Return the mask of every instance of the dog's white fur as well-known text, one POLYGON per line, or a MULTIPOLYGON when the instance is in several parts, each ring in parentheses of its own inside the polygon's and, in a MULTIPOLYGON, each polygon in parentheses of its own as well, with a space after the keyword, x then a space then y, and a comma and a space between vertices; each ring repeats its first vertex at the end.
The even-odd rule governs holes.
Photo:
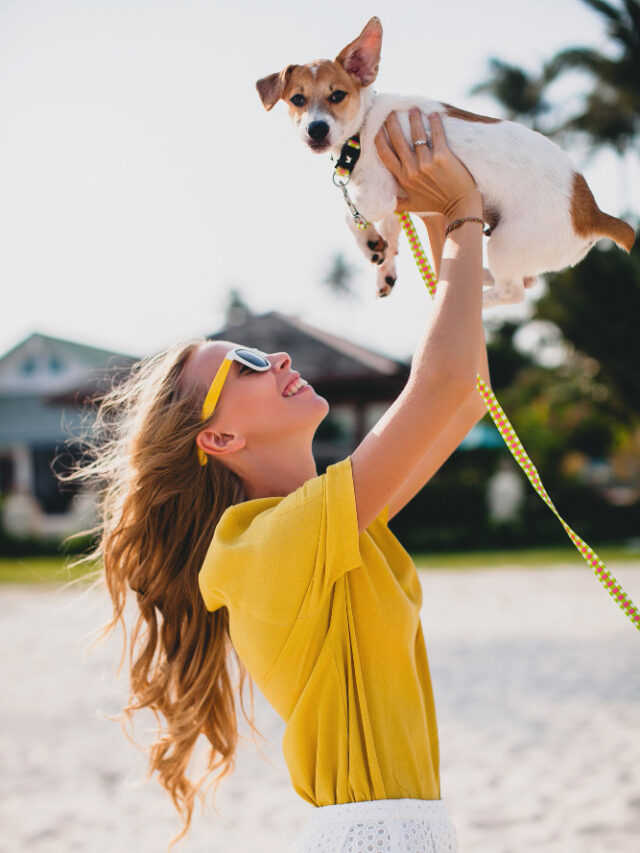
MULTIPOLYGON (((428 114, 438 112, 441 116, 448 146, 469 169, 483 198, 483 208, 499 210, 500 224, 488 241, 487 257, 494 284, 483 296, 484 306, 521 302, 525 297, 524 280, 542 273, 575 265, 584 257, 597 240, 580 237, 575 233, 570 216, 570 204, 574 175, 577 170, 571 159, 546 137, 508 121, 492 124, 474 123, 446 116, 443 103, 414 96, 377 95, 372 94, 371 106, 360 129, 361 156, 348 188, 358 209, 369 222, 378 223, 381 236, 389 243, 389 256, 379 270, 380 277, 395 276, 394 256, 397 251, 399 224, 394 212, 400 192, 396 181, 380 161, 373 139, 389 113, 395 110, 407 139, 411 140, 408 112, 414 105, 421 110, 425 126, 430 133, 428 114)), ((352 227, 356 238, 367 233, 352 227)))
MULTIPOLYGON (((531 287, 537 275, 577 264, 601 236, 609 236, 628 250, 633 242, 632 228, 599 211, 574 162, 557 146, 541 134, 507 120, 477 120, 454 116, 458 111, 441 102, 418 96, 404 96, 375 93, 368 79, 377 72, 382 30, 377 18, 370 19, 360 36, 337 57, 349 73, 348 56, 357 56, 356 72, 364 84, 349 95, 360 99, 356 110, 344 117, 315 92, 309 92, 309 109, 292 115, 306 144, 316 150, 330 150, 337 158, 345 141, 356 133, 360 134, 361 156, 351 176, 348 189, 357 209, 370 223, 365 230, 358 230, 349 213, 346 219, 364 254, 378 264, 377 285, 379 295, 387 295, 396 279, 395 262, 400 226, 394 211, 402 192, 379 158, 373 139, 391 111, 395 111, 408 141, 412 145, 408 112, 411 107, 419 107, 425 126, 430 133, 428 113, 440 113, 448 146, 470 171, 482 196, 486 220, 496 213, 499 219, 486 248, 491 275, 485 276, 484 307, 520 302, 525 299, 525 287, 531 287), (324 121, 330 126, 322 145, 308 134, 311 121, 324 121), (596 223, 594 227, 576 227, 576 204, 580 202, 589 209, 581 219, 596 223), (389 244, 385 252, 373 247, 380 235, 389 244), (582 195, 576 195, 576 177, 582 180, 582 195), (359 62, 369 63, 363 72, 359 62)), ((321 63, 316 62, 303 67, 310 68, 315 82, 321 63)))

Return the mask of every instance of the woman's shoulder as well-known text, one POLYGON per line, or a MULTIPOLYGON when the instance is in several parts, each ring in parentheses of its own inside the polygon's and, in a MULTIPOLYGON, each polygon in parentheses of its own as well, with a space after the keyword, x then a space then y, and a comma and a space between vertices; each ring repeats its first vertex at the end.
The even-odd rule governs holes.
POLYGON ((222 515, 216 529, 227 529, 231 532, 239 533, 248 529, 255 523, 260 527, 278 524, 284 515, 293 512, 300 512, 304 518, 310 519, 309 510, 316 504, 324 504, 327 499, 350 498, 353 493, 353 484, 350 457, 346 458, 328 466, 324 473, 309 479, 287 495, 251 499, 229 506, 222 515))
POLYGON ((227 589, 249 579, 250 575, 259 574, 262 584, 270 582, 267 578, 286 577, 296 566, 298 572, 303 572, 303 567, 314 567, 320 562, 338 562, 351 568, 359 562, 358 529, 350 461, 349 457, 329 466, 324 473, 308 480, 288 495, 247 500, 228 507, 217 524, 200 572, 200 585, 227 589))

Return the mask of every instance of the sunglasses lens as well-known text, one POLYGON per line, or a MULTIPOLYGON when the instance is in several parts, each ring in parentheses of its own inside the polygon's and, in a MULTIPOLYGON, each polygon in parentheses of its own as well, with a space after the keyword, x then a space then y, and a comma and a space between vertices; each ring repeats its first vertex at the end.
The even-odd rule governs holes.
POLYGON ((237 349, 236 354, 253 366, 259 368, 269 367, 270 363, 267 358, 253 351, 244 349, 237 349))

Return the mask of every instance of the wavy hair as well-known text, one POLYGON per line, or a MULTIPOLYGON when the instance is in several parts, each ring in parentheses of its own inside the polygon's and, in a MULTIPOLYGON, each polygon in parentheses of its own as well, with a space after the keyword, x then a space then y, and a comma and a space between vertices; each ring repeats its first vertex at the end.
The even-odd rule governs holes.
POLYGON ((135 594, 139 611, 129 644, 130 696, 121 718, 123 729, 135 711, 150 708, 160 725, 155 742, 149 748, 149 777, 157 770, 161 785, 167 790, 183 821, 182 831, 169 843, 169 849, 189 831, 196 794, 204 804, 204 795, 234 769, 238 736, 234 686, 238 689, 241 708, 253 732, 259 734, 253 722, 253 687, 250 677, 251 715, 244 709, 243 690, 248 674, 231 644, 226 607, 211 613, 206 610, 198 587, 198 573, 220 517, 227 508, 247 498, 243 483, 237 475, 214 459, 201 467, 196 454, 195 436, 203 428, 199 411, 207 388, 185 383, 183 367, 203 339, 192 339, 136 364, 124 380, 116 383, 101 399, 81 463, 62 480, 89 484, 99 493, 100 519, 93 531, 98 545, 79 562, 99 560, 99 582, 105 580, 113 605, 113 619, 101 629, 101 640, 120 623, 123 630, 123 649, 118 675, 126 653, 127 629, 123 615, 130 590, 135 594), (209 741, 205 774, 193 782, 185 775, 200 733, 209 741), (204 781, 214 772, 211 784, 201 791, 204 781), (234 684, 231 663, 240 679, 234 684))

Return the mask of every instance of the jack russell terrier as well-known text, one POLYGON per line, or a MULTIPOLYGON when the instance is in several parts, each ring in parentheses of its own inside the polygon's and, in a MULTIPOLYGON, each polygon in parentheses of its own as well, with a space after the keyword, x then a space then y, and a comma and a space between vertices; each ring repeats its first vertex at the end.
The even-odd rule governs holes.
POLYGON ((402 191, 379 157, 373 139, 391 111, 396 111, 406 138, 412 144, 408 115, 409 108, 418 107, 429 132, 428 113, 437 113, 441 116, 448 146, 470 171, 483 198, 483 217, 491 230, 487 250, 490 272, 484 271, 483 307, 521 302, 539 274, 578 264, 601 236, 609 238, 628 252, 636 239, 632 226, 599 210, 591 191, 572 160, 557 146, 541 134, 509 121, 481 116, 441 102, 420 97, 378 94, 371 88, 378 71, 383 30, 378 18, 371 18, 359 36, 340 52, 334 61, 319 60, 302 65, 292 65, 257 81, 256 87, 265 109, 269 110, 281 99, 287 102, 291 118, 305 144, 314 152, 330 152, 338 159, 348 139, 359 133, 361 154, 348 180, 353 202, 368 224, 359 228, 351 212, 346 218, 361 250, 377 266, 377 295, 386 296, 396 282, 395 258, 401 224, 394 212, 402 191))

